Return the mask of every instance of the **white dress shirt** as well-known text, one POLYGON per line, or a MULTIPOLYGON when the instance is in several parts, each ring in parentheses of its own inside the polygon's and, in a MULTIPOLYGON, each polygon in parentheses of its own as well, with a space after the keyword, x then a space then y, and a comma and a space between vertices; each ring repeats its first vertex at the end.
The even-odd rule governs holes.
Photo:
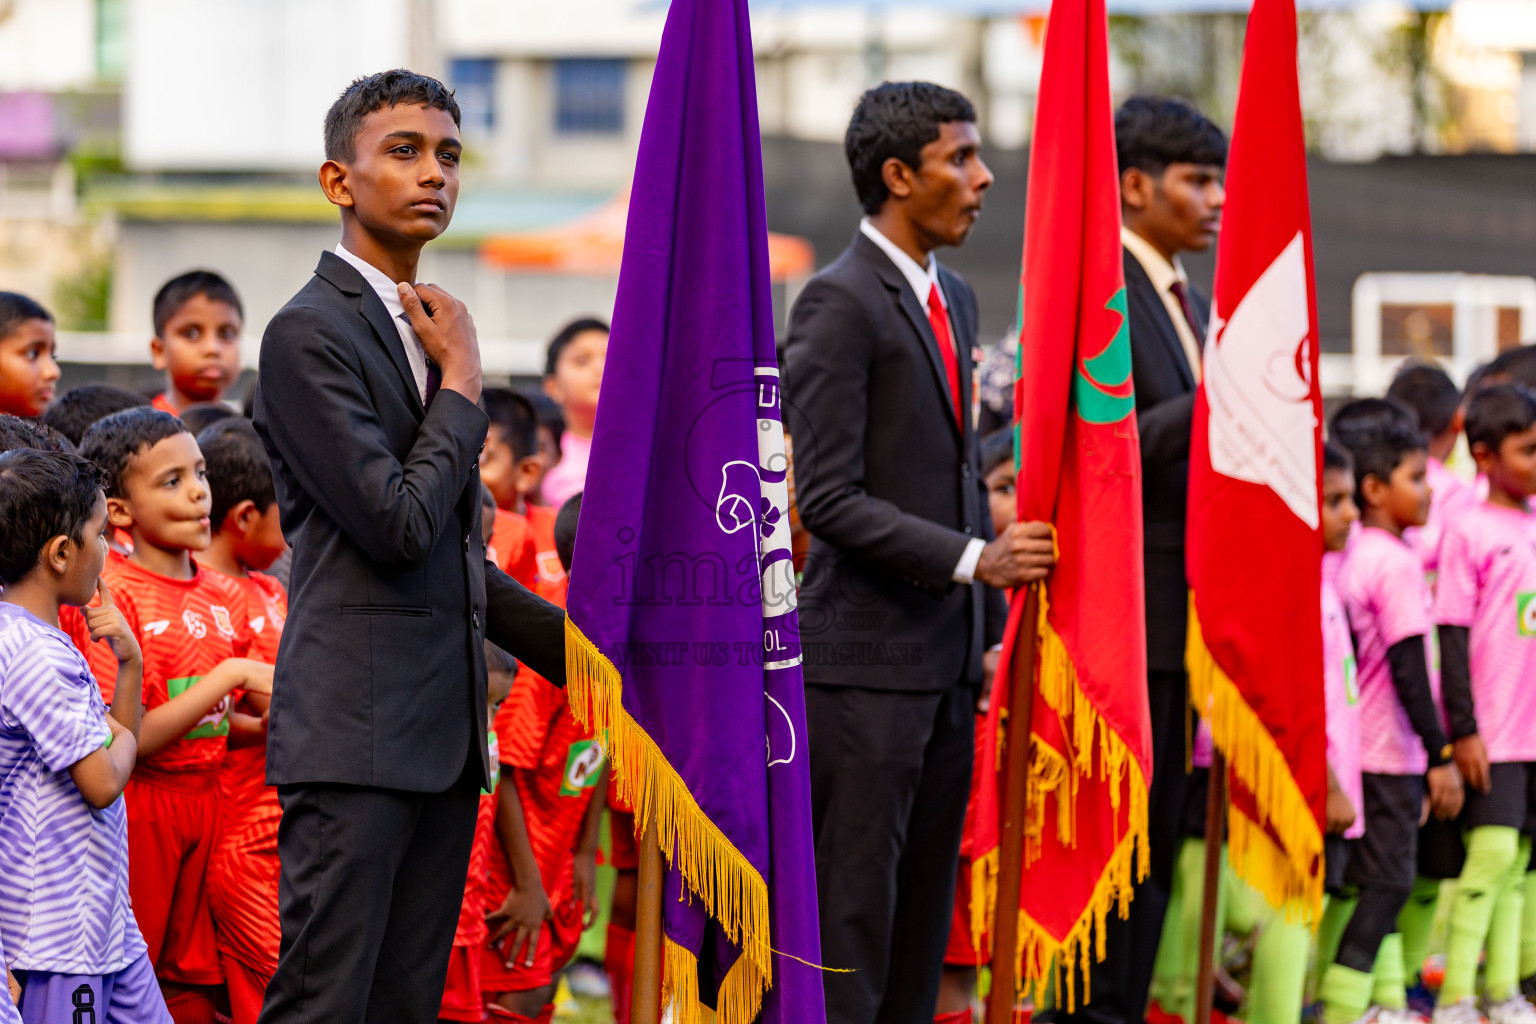
POLYGON ((1197 338, 1179 298, 1171 288, 1176 282, 1184 288, 1185 296, 1189 295, 1188 279, 1177 256, 1171 263, 1147 241, 1128 228, 1122 226, 1121 239, 1124 246, 1139 262, 1162 300, 1180 340, 1195 382, 1201 381, 1201 339, 1197 338))
MULTIPOLYGON (((867 217, 860 221, 860 231, 883 251, 912 286, 920 305, 930 317, 929 299, 935 287, 947 316, 948 304, 942 288, 939 284, 936 259, 929 253, 926 267, 920 265, 873 226, 867 217)), ((973 583, 975 570, 985 544, 982 539, 973 537, 968 542, 952 574, 953 581, 960 584, 973 583)), ((959 344, 951 331, 951 346, 959 344)))
POLYGON ((404 307, 398 292, 396 283, 376 267, 354 254, 338 243, 334 251, 341 258, 357 269, 367 283, 376 293, 394 321, 421 399, 425 404, 428 375, 427 360, 424 348, 405 315, 404 307))

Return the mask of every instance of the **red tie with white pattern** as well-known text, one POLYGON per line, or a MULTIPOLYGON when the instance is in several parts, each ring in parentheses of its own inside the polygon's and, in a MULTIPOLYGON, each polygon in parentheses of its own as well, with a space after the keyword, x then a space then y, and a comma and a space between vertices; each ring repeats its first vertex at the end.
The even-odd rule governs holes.
POLYGON ((937 284, 932 282, 928 299, 928 318, 945 368, 958 426, 963 434, 963 407, 961 403, 960 374, 958 358, 950 329, 949 320, 937 284))

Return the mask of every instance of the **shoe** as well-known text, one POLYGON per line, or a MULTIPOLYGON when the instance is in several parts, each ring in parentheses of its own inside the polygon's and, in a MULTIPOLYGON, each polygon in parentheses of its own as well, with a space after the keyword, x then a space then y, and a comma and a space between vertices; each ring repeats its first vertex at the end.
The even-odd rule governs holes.
POLYGON ((1522 979, 1520 983, 1521 992, 1528 1001, 1536 1002, 1536 974, 1522 979))
POLYGON ((1432 1024, 1489 1024, 1488 1018, 1484 1017, 1479 1010, 1475 999, 1467 998, 1448 1005, 1437 1005, 1431 1019, 1432 1024))
POLYGON ((1536 1007, 1522 995, 1517 995, 1498 1003, 1489 1005, 1487 1009, 1487 1019, 1490 1024, 1536 1024, 1536 1007))
POLYGON ((1435 1007, 1435 994, 1420 980, 1406 988, 1407 1007, 1425 1019, 1431 1018, 1435 1007))

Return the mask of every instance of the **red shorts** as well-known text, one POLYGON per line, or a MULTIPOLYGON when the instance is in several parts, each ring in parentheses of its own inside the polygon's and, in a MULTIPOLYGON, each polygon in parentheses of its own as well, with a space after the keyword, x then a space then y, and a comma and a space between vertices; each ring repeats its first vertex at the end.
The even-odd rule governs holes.
POLYGON ((261 974, 231 956, 223 955, 222 964, 226 980, 233 1024, 256 1024, 261 1011, 266 988, 270 980, 270 975, 261 974))
POLYGON ((224 981, 205 881, 216 839, 219 815, 219 778, 217 769, 166 772, 142 765, 136 767, 125 790, 130 895, 134 914, 148 948, 148 954, 159 980, 186 985, 218 985, 224 981))
POLYGON ((610 805, 610 840, 609 863, 617 871, 638 871, 638 856, 635 838, 635 821, 633 813, 614 809, 610 805))
POLYGON ((518 960, 509 969, 506 959, 513 940, 510 936, 485 948, 481 958, 481 986, 487 1003, 502 993, 527 991, 548 985, 573 957, 581 936, 584 908, 580 902, 569 898, 553 907, 553 917, 541 928, 532 964, 527 964, 525 951, 520 948, 518 960))
POLYGON ((482 993, 480 951, 476 948, 455 945, 451 952, 439 1019, 477 1024, 486 1020, 486 1001, 482 993))

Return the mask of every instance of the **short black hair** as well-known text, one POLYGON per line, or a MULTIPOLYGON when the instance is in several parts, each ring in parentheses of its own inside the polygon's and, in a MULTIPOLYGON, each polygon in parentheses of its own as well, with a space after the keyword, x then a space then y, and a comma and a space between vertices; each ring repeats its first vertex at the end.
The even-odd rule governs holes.
POLYGON ((28 296, 16 292, 0 291, 0 338, 6 337, 16 331, 28 320, 39 319, 52 323, 54 319, 51 313, 42 305, 28 296))
POLYGON ((563 412, 558 404, 546 394, 536 391, 521 391, 520 393, 532 403, 537 416, 537 426, 551 430, 557 455, 561 452, 561 441, 565 428, 563 412))
POLYGON ((1482 444, 1495 453, 1507 436, 1530 429, 1536 422, 1536 393, 1518 382, 1488 385, 1473 396, 1468 406, 1466 421, 1466 432, 1469 445, 1482 444))
POLYGON ((394 69, 358 78, 353 81, 331 105, 324 120, 324 152, 327 160, 348 162, 356 157, 356 138, 365 118, 374 111, 399 105, 422 106, 447 111, 456 126, 461 126, 461 113, 452 90, 436 79, 404 69, 394 69))
POLYGON ((224 420, 240 418, 240 414, 221 402, 203 402, 190 405, 181 411, 179 416, 186 425, 188 430, 195 435, 201 435, 206 429, 224 420))
POLYGON ((152 305, 152 316, 155 336, 163 338, 166 326, 173 316, 191 299, 200 295, 211 301, 227 304, 244 320, 243 304, 233 286, 222 276, 210 270, 199 269, 178 275, 165 282, 155 294, 152 305))
POLYGON ((1493 361, 1480 364, 1469 373, 1463 391, 1463 399, 1468 399, 1484 386, 1484 382, 1493 371, 1493 361))
POLYGON ((1412 362, 1401 367, 1394 377, 1387 391, 1387 398, 1400 402, 1416 412, 1419 427, 1433 438, 1443 435, 1452 425, 1461 402, 1461 393, 1445 370, 1433 362, 1412 362))
POLYGON ((521 460, 538 453, 537 429, 539 424, 538 416, 532 403, 526 396, 507 388, 485 388, 482 393, 482 403, 492 425, 499 428, 503 440, 512 450, 514 460, 521 460))
POLYGON ((36 450, 73 453, 76 447, 63 435, 46 424, 8 414, 0 414, 0 452, 28 448, 36 450))
POLYGON ((1145 95, 1136 95, 1125 101, 1115 114, 1114 125, 1117 161, 1120 175, 1134 167, 1153 177, 1160 177, 1169 165, 1176 163, 1225 166, 1228 152, 1228 142, 1222 130, 1189 103, 1179 98, 1145 95))
POLYGON ((547 346, 545 376, 552 376, 556 371, 559 359, 564 350, 581 334, 592 331, 608 334, 611 330, 608 322, 595 317, 583 317, 571 321, 565 325, 556 333, 547 346))
POLYGON ((82 440, 80 454, 100 467, 105 476, 105 490, 108 497, 123 497, 127 472, 134 459, 145 449, 169 437, 189 432, 183 422, 173 415, 148 406, 124 410, 106 417, 91 427, 82 440))
POLYGON ((844 147, 857 197, 864 212, 871 215, 879 212, 890 194, 883 180, 882 168, 887 159, 894 158, 916 171, 920 166, 922 148, 940 138, 942 124, 956 122, 974 123, 977 119, 974 106, 962 93, 927 82, 885 82, 863 93, 855 109, 845 134, 844 147))
POLYGON ((211 424, 195 436, 204 457, 212 503, 210 517, 215 533, 219 530, 231 509, 245 500, 251 500, 260 512, 266 512, 277 500, 269 456, 262 441, 250 422, 235 415, 211 424))
POLYGON ((498 672, 514 675, 518 672, 518 664, 514 657, 498 646, 487 639, 483 648, 488 672, 498 672))
POLYGON ((1330 423, 1329 436, 1351 451, 1356 447, 1357 439, 1369 437, 1373 432, 1384 426, 1393 425, 1418 433, 1417 414, 1401 403, 1387 398, 1364 398, 1352 401, 1337 410, 1330 423))
POLYGON ((1330 439, 1324 441, 1323 448, 1323 471, 1335 471, 1352 472, 1353 466, 1353 459, 1348 450, 1336 440, 1330 439))
POLYGON ((981 447, 981 475, 984 479, 1000 464, 1013 461, 1014 457, 1013 435, 1014 429, 1011 424, 991 432, 983 439, 981 447))
POLYGON ((0 453, 0 585, 9 586, 25 578, 37 565, 42 547, 52 538, 65 535, 77 544, 84 543, 83 528, 95 510, 103 484, 101 471, 93 463, 76 455, 64 452, 21 449, 0 453))
POLYGON ((1536 345, 1524 345, 1505 351, 1495 358, 1488 368, 1488 375, 1501 377, 1536 390, 1536 345))
POLYGON ((577 492, 562 505, 557 514, 553 530, 556 551, 562 565, 569 575, 572 565, 583 492, 577 492))
POLYGON ((1338 438, 1354 460, 1355 499, 1363 510, 1366 506, 1362 484, 1369 475, 1385 483, 1389 481, 1392 474, 1412 452, 1427 450, 1427 440, 1414 424, 1388 418, 1360 425, 1338 438))
POLYGON ((42 422, 58 431, 78 446, 90 427, 105 416, 125 409, 149 405, 151 400, 140 394, 104 383, 91 383, 72 388, 53 401, 42 414, 42 422))

